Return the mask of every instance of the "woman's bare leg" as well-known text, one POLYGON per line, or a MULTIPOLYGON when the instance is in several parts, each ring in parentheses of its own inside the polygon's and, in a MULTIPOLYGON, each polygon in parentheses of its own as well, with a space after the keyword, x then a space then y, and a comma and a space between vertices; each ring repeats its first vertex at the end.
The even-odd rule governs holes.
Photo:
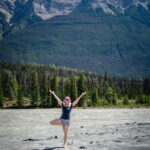
POLYGON ((69 130, 68 126, 65 125, 64 130, 64 145, 65 145, 67 140, 68 134, 68 128, 69 130))
POLYGON ((65 127, 64 123, 62 126, 63 128, 63 132, 65 128, 65 127))
POLYGON ((49 122, 51 123, 49 124, 54 125, 58 125, 63 126, 63 124, 61 120, 59 119, 55 119, 49 122))
POLYGON ((66 144, 68 133, 68 126, 64 125, 60 119, 55 119, 49 122, 51 123, 49 124, 54 125, 58 125, 62 126, 64 133, 64 146, 66 144))

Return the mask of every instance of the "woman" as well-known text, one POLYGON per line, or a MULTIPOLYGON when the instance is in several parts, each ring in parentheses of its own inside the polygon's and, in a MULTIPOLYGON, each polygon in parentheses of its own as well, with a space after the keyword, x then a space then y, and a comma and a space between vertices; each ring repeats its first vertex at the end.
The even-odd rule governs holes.
POLYGON ((53 91, 50 90, 49 92, 55 97, 59 105, 62 106, 62 114, 60 118, 58 119, 54 119, 56 120, 50 121, 51 126, 52 125, 59 125, 63 127, 64 133, 64 147, 66 147, 66 143, 68 134, 68 130, 70 125, 70 115, 72 108, 73 107, 78 103, 82 96, 83 96, 87 93, 85 92, 83 92, 72 104, 70 99, 69 97, 65 97, 64 101, 62 102, 53 91))

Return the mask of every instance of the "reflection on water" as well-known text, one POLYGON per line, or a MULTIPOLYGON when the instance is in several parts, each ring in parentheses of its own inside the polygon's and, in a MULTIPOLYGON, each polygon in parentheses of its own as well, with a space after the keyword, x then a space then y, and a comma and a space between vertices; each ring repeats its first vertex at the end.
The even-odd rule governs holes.
MULTIPOLYGON (((150 109, 73 109, 71 116, 71 123, 68 140, 68 144, 71 150, 75 150, 83 148, 91 150, 108 149, 124 149, 122 150, 135 149, 137 150, 142 149, 149 149, 150 145, 150 109)), ((63 141, 63 131, 61 127, 57 126, 50 126, 49 121, 56 118, 59 118, 61 114, 61 109, 12 109, 14 110, 8 109, 10 110, 0 110, 0 150, 39 150, 62 149, 63 141)))

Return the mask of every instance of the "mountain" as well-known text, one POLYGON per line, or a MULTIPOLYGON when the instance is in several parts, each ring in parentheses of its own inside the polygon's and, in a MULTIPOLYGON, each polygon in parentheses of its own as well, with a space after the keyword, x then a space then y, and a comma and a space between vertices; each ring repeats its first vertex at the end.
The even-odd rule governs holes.
POLYGON ((1 0, 0 5, 0 18, 1 30, 0 34, 1 38, 6 37, 4 36, 8 34, 8 32, 17 31, 22 29, 34 23, 51 18, 58 15, 66 15, 70 13, 80 2, 80 0, 1 0), (8 26, 6 30, 5 26, 8 26))
POLYGON ((12 15, 8 21, 3 12, 2 17, 6 27, 3 38, 0 43, 0 60, 4 60, 10 62, 18 62, 22 61, 29 62, 34 62, 46 64, 53 64, 75 68, 82 69, 99 73, 103 73, 105 71, 112 75, 141 77, 150 75, 150 4, 149 0, 84 0, 80 1, 62 0, 44 1, 40 0, 24 1, 14 1, 15 6, 12 12, 12 15))

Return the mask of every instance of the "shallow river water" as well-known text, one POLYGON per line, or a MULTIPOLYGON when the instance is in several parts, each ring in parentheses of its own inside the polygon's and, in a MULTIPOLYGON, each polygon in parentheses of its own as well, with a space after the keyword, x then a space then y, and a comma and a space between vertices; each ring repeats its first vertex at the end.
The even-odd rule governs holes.
MULTIPOLYGON (((73 150, 83 149, 94 150, 130 150, 150 150, 150 109, 73 109, 71 116, 71 123, 69 131, 68 140, 68 149, 73 150)), ((8 109, 6 110, 0 110, 0 150, 63 150, 63 132, 62 127, 58 126, 50 126, 49 121, 60 117, 61 113, 61 109, 8 109)))

